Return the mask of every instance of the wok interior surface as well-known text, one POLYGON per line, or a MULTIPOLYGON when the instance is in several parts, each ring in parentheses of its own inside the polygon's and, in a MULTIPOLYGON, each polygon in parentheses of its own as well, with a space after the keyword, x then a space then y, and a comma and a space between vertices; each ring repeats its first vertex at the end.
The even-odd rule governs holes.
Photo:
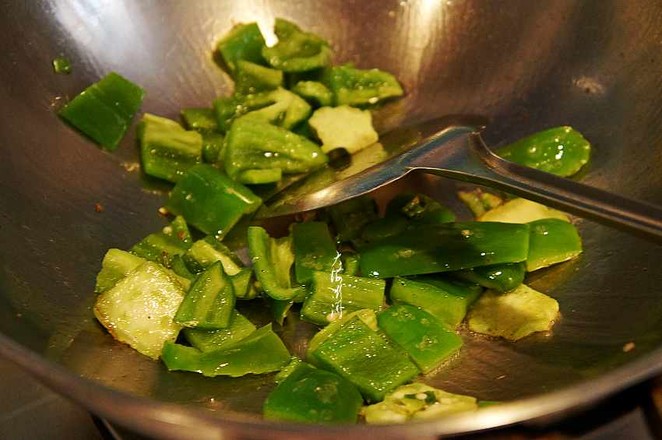
MULTIPOLYGON (((45 0, 41 2, 4 2, 0 8, 0 103, 0 353, 11 357, 54 387, 97 412, 143 432, 173 438, 194 432, 201 438, 210 433, 295 436, 311 432, 304 427, 265 424, 258 419, 262 401, 272 386, 272 375, 213 380, 189 373, 168 373, 163 366, 114 341, 92 318, 94 279, 107 248, 126 248, 167 223, 156 211, 165 202, 167 186, 144 178, 136 167, 138 155, 132 130, 116 153, 105 153, 60 121, 54 113, 59 106, 109 71, 117 71, 146 89, 142 110, 176 119, 180 108, 209 106, 214 97, 232 92, 232 81, 214 63, 210 53, 216 41, 236 23, 256 21, 268 28, 274 17, 285 17, 331 41, 336 63, 351 62, 361 68, 377 67, 394 73, 405 85, 407 97, 380 110, 377 119, 380 130, 450 114, 482 115, 490 119, 485 138, 490 145, 501 145, 542 128, 567 124, 579 129, 594 145, 594 156, 582 178, 587 184, 662 205, 662 110, 662 3, 649 1, 413 1, 159 1, 45 0), (72 60, 71 75, 53 74, 51 60, 61 54, 72 60)), ((536 335, 514 344, 466 334, 462 355, 428 381, 435 386, 487 400, 510 401, 533 397, 530 404, 491 410, 497 417, 478 417, 400 427, 315 429, 316 434, 363 436, 367 429, 399 437, 473 430, 517 421, 587 403, 662 370, 662 272, 658 269, 662 248, 621 232, 577 219, 586 252, 577 260, 532 275, 529 284, 559 300, 562 316, 550 335, 536 335), (622 349, 633 341, 634 350, 622 349)), ((456 206, 453 182, 417 175, 387 193, 413 186, 456 206)), ((280 332, 293 352, 301 354, 312 328, 293 319, 280 332)))

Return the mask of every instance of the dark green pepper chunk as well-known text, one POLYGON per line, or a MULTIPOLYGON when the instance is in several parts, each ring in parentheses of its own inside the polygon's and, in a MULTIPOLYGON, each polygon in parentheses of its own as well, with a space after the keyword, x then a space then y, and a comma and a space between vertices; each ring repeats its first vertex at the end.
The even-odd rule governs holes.
POLYGON ((210 108, 187 108, 182 110, 181 111, 181 115, 185 125, 189 130, 194 130, 203 133, 218 131, 218 123, 214 109, 210 108))
POLYGON ((234 181, 212 166, 205 164, 198 164, 189 169, 177 183, 171 193, 166 207, 172 213, 183 216, 187 222, 205 233, 213 235, 218 238, 223 237, 239 220, 242 216, 253 213, 261 204, 261 200, 246 187, 234 181))
POLYGON ((214 351, 230 347, 252 334, 256 329, 255 325, 234 309, 228 327, 220 329, 184 328, 182 331, 187 341, 194 347, 204 352, 214 351))
POLYGON ((174 321, 184 326, 208 329, 219 329, 229 327, 235 303, 234 289, 228 277, 223 270, 220 262, 216 262, 195 278, 174 317, 174 321))
MULTIPOLYGON (((508 263, 495 265, 477 267, 472 269, 457 272, 453 274, 460 278, 480 285, 484 287, 503 292, 511 290, 522 284, 526 273, 526 265, 523 263, 508 263)), ((531 241, 529 247, 529 257, 531 254, 531 241)))
POLYGON ((494 264, 519 262, 527 260, 529 244, 529 227, 525 224, 514 224, 491 222, 465 222, 463 223, 446 223, 422 225, 413 233, 409 231, 368 244, 361 249, 360 256, 361 273, 365 276, 385 278, 400 276, 452 271, 494 264))
POLYGON ((343 66, 335 66, 330 68, 325 72, 323 82, 333 92, 335 105, 365 106, 372 105, 387 99, 402 96, 404 92, 401 86, 394 76, 389 73, 376 69, 364 70, 358 69, 348 65, 343 66))
POLYGON ((262 50, 262 55, 272 67, 287 72, 303 72, 318 69, 330 65, 332 52, 328 45, 328 43, 316 35, 311 33, 303 32, 298 26, 284 19, 276 18, 274 31, 278 39, 278 43, 271 47, 264 47, 262 50))
POLYGON ((296 281, 300 284, 307 284, 312 281, 314 271, 336 272, 340 271, 341 267, 340 255, 336 248, 335 242, 329 232, 327 224, 323 222, 306 222, 302 223, 294 223, 291 230, 292 236, 295 259, 295 275, 296 281))
POLYGON ((202 133, 202 157, 205 162, 211 164, 218 164, 222 161, 224 142, 224 137, 222 134, 215 132, 202 133))
POLYGON ((283 84, 283 72, 279 70, 273 69, 243 60, 239 60, 236 65, 235 79, 235 93, 242 95, 251 94, 266 91, 273 90, 279 87, 283 84))
POLYGON ((249 336, 227 348, 205 352, 169 341, 164 344, 161 357, 169 371, 178 370, 197 372, 207 377, 222 376, 238 377, 248 374, 261 374, 281 370, 290 360, 290 354, 280 338, 274 333, 269 324, 253 332, 249 336))
POLYGON ((156 262, 168 268, 171 267, 173 257, 184 254, 187 250, 189 246, 177 238, 166 234, 162 232, 158 232, 150 234, 132 247, 130 251, 135 255, 148 260, 156 262))
POLYGON ((568 222, 558 219, 542 219, 528 223, 531 231, 529 253, 526 263, 526 270, 530 272, 542 268, 574 258, 582 252, 582 242, 575 226, 568 222))
POLYGON ((265 42, 257 23, 248 23, 246 24, 237 24, 221 39, 217 45, 217 50, 228 69, 231 74, 235 71, 238 60, 244 60, 258 64, 266 64, 261 52, 265 46, 265 42))
POLYGON ((389 294, 391 301, 396 304, 405 303, 421 308, 437 318, 451 328, 455 328, 462 322, 466 315, 469 307, 478 297, 483 290, 480 286, 459 281, 442 279, 438 276, 424 276, 411 279, 396 277, 393 281, 389 294))
POLYGON ((275 239, 270 237, 266 230, 258 226, 250 226, 248 230, 248 248, 256 277, 265 293, 275 300, 288 301, 305 296, 306 292, 303 286, 293 286, 290 275, 290 271, 294 261, 291 236, 275 239))
POLYGON ((120 280, 127 276, 131 271, 139 266, 147 260, 131 253, 118 249, 111 248, 106 253, 102 262, 102 267, 96 278, 95 293, 101 293, 111 288, 120 280))
POLYGON ((571 176, 580 170, 589 160, 591 147, 589 142, 576 130, 568 126, 561 126, 539 132, 497 150, 498 154, 505 159, 523 165, 534 168, 563 177, 571 176))
POLYGON ((265 419, 309 423, 355 423, 363 402, 362 396, 352 383, 334 373, 318 369, 308 364, 301 362, 289 374, 268 396, 264 404, 263 411, 265 419))
POLYGON ((227 135, 224 158, 224 164, 227 174, 234 179, 241 179, 241 173, 250 170, 261 170, 278 169, 284 173, 302 173, 311 171, 325 164, 328 158, 316 144, 283 128, 275 126, 263 121, 254 119, 249 120, 244 117, 235 121, 227 135))
POLYGON ((405 350, 424 374, 431 372, 459 350, 463 343, 461 338, 454 332, 448 329, 443 323, 426 311, 407 304, 396 304, 381 312, 377 316, 379 326, 390 339, 394 341, 405 350))
POLYGON ((326 209, 327 212, 336 231, 337 235, 339 241, 349 241, 358 238, 361 234, 364 227, 369 223, 378 219, 377 205, 374 199, 369 196, 360 196, 337 204, 326 209))
POLYGON ((310 103, 319 107, 324 106, 331 106, 333 103, 333 95, 329 89, 322 83, 317 81, 298 81, 291 90, 303 98, 310 103))
POLYGON ((201 161, 202 153, 202 137, 199 132, 186 130, 175 121, 146 113, 143 117, 138 128, 138 135, 140 143, 141 161, 144 172, 151 176, 164 179, 173 182, 177 182, 189 168, 201 161))
POLYGON ((323 368, 335 372, 354 384, 361 392, 368 402, 376 402, 382 400, 387 393, 400 385, 409 381, 419 374, 419 369, 380 331, 376 331, 367 326, 359 317, 355 316, 346 322, 325 340, 319 344, 309 356, 314 357, 317 363, 323 368))

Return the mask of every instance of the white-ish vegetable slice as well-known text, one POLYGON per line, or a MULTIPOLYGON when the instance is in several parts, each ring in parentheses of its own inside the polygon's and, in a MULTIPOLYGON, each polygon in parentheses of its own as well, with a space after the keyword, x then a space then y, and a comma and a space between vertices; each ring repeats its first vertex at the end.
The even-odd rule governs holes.
POLYGON ((113 287, 98 296, 94 309, 95 316, 114 338, 129 345, 139 352, 154 359, 159 358, 164 342, 175 340, 181 327, 172 320, 183 298, 185 291, 181 284, 169 271, 154 262, 145 262, 133 270, 113 287))
POLYGON ((430 419, 461 412, 477 410, 478 406, 476 398, 470 396, 450 393, 422 383, 412 383, 399 387, 385 398, 382 402, 364 407, 362 412, 367 423, 372 424, 401 423, 411 419, 430 419))
POLYGON ((515 341, 537 332, 550 330, 559 313, 559 306, 556 300, 523 284, 511 291, 505 293, 501 293, 488 289, 474 304, 468 315, 468 324, 471 331, 492 336, 501 337, 510 340, 515 341))
POLYGON ((511 223, 527 223, 542 219, 555 218, 569 222, 568 216, 563 212, 523 198, 516 198, 506 202, 499 206, 486 212, 477 219, 479 221, 485 221, 511 223))
POLYGON ((352 154, 377 142, 379 137, 372 124, 372 117, 370 111, 358 109, 345 105, 335 107, 322 107, 315 111, 308 122, 310 126, 315 132, 322 143, 322 151, 326 153, 337 148, 343 148, 352 154))

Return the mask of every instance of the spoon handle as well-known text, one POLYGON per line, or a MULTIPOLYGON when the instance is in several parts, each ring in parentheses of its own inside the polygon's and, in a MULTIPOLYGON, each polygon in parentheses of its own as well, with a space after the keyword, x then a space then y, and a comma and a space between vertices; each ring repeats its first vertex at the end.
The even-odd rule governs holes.
POLYGON ((561 210, 639 235, 662 244, 662 209, 656 206, 624 197, 593 187, 504 160, 492 152, 483 141, 479 134, 474 132, 469 137, 469 148, 455 150, 460 152, 452 158, 444 157, 440 158, 440 167, 418 166, 413 167, 423 171, 492 187, 530 199, 561 210))

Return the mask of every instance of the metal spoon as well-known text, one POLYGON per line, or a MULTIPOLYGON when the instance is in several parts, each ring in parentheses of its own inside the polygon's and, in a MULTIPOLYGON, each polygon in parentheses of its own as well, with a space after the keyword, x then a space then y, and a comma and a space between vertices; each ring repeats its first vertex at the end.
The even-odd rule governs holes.
POLYGON ((504 160, 491 151, 481 138, 479 125, 449 124, 448 118, 429 122, 409 131, 416 134, 407 141, 401 132, 389 138, 396 138, 397 147, 390 149, 385 160, 367 167, 360 159, 352 169, 335 173, 326 170, 302 182, 296 188, 284 190, 259 216, 270 217, 307 211, 328 206, 362 195, 394 181, 415 170, 491 187, 533 200, 555 208, 657 241, 662 243, 662 211, 659 207, 627 198, 574 181, 504 160), (332 173, 334 182, 328 181, 332 173))

